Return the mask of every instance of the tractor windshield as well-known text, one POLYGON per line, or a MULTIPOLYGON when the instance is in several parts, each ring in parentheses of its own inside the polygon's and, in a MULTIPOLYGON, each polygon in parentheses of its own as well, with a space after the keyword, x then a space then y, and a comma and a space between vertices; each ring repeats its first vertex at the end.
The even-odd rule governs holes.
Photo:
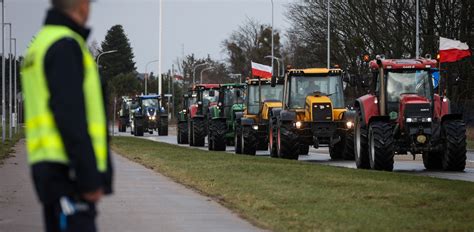
MULTIPOLYGON (((271 85, 267 84, 263 84, 265 85, 261 85, 261 98, 263 102, 268 101, 281 101, 283 94, 283 85, 276 85, 275 87, 271 87, 271 85)), ((258 85, 251 85, 250 87, 249 85, 248 105, 247 109, 249 114, 258 114, 260 110, 260 106, 259 87, 258 85)))
POLYGON ((399 102, 401 94, 408 94, 406 93, 416 94, 430 99, 432 95, 431 79, 429 73, 426 71, 420 70, 415 71, 411 71, 405 72, 388 72, 387 83, 387 102, 399 102))
POLYGON ((147 99, 143 99, 142 101, 143 107, 147 108, 151 107, 156 108, 158 107, 158 99, 153 98, 149 98, 147 99))
POLYGON ((305 106, 306 97, 318 93, 326 95, 332 100, 333 108, 344 108, 344 100, 342 80, 341 76, 292 76, 290 82, 290 93, 288 99, 288 107, 292 109, 303 109, 305 106))
POLYGON ((218 94, 219 94, 217 90, 210 89, 208 90, 204 90, 202 94, 203 94, 202 96, 204 108, 207 108, 211 102, 212 103, 217 102, 218 98, 218 94), (213 96, 209 96, 212 95, 211 92, 213 92, 213 96))
POLYGON ((235 88, 228 88, 230 89, 226 89, 224 95, 224 106, 231 106, 235 104, 240 104, 244 103, 244 98, 243 89, 235 88), (237 94, 237 92, 240 92, 240 94, 237 94))

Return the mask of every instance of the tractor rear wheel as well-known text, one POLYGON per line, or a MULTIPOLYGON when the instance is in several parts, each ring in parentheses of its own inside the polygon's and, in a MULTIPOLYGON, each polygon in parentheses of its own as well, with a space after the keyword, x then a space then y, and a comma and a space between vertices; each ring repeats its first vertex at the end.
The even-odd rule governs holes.
POLYGON ((191 119, 187 119, 190 121, 187 123, 188 131, 188 141, 190 146, 194 146, 193 133, 193 120, 191 119))
POLYGON ((423 162, 426 169, 430 170, 437 169, 441 169, 443 168, 442 161, 442 153, 438 152, 430 152, 428 153, 423 153, 422 158, 423 156, 423 162))
POLYGON ((369 153, 370 165, 372 169, 379 170, 392 171, 394 162, 394 149, 393 128, 389 123, 385 122, 372 122, 369 127, 369 153))
POLYGON ((201 147, 205 145, 206 130, 205 125, 205 121, 201 118, 194 118, 192 124, 192 130, 193 146, 199 146, 201 147))
POLYGON ((251 126, 243 126, 242 129, 242 134, 241 139, 242 137, 241 147, 242 153, 248 155, 256 155, 257 145, 258 147, 257 135, 251 126))
POLYGON ((235 147, 235 154, 242 154, 242 138, 241 140, 242 134, 242 130, 240 125, 236 124, 235 129, 234 141, 235 147))
POLYGON ((135 128, 134 135, 137 136, 144 136, 144 130, 143 126, 135 126, 135 128))
POLYGON ((298 160, 299 154, 298 155, 299 146, 298 135, 291 130, 291 125, 287 125, 283 124, 278 127, 277 132, 277 152, 279 157, 285 159, 289 159, 298 160))
POLYGON ((358 114, 356 115, 354 131, 354 147, 355 151, 354 154, 357 168, 360 169, 369 169, 370 167, 369 155, 368 146, 368 135, 367 130, 362 124, 362 118, 360 110, 358 110, 358 114))
POLYGON ((185 122, 179 122, 177 126, 177 136, 178 144, 187 144, 188 142, 187 123, 185 122))
POLYGON ((464 122, 460 120, 446 120, 442 125, 442 133, 445 139, 444 152, 444 156, 442 156, 442 165, 444 170, 451 171, 462 171, 465 169, 466 161, 466 127, 464 122))

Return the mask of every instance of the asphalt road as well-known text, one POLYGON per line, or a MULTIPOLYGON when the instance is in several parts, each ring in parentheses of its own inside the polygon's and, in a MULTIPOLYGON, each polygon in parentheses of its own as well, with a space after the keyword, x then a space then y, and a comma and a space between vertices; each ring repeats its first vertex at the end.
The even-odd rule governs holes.
MULTIPOLYGON (((421 156, 417 156, 417 160, 413 160, 412 156, 395 156, 394 172, 404 173, 416 175, 420 175, 446 179, 459 180, 474 182, 474 152, 468 152, 467 157, 467 167, 464 172, 429 171, 425 169, 422 161, 421 156)), ((356 169, 355 161, 332 161, 329 156, 328 148, 322 148, 318 149, 310 148, 309 155, 300 155, 299 160, 307 162, 316 163, 326 165, 356 169)), ((177 145, 177 140, 172 127, 170 127, 170 136, 157 136, 156 133, 152 135, 148 134, 140 138, 177 145)), ((258 151, 256 156, 269 157, 269 151, 258 151)), ((124 133, 115 132, 115 136, 132 136, 130 132, 124 133)), ((234 147, 228 145, 226 152, 230 153, 234 153, 234 147)), ((195 149, 208 150, 207 146, 205 147, 197 147, 195 149)), ((178 145, 181 146, 189 147, 189 145, 178 145)))

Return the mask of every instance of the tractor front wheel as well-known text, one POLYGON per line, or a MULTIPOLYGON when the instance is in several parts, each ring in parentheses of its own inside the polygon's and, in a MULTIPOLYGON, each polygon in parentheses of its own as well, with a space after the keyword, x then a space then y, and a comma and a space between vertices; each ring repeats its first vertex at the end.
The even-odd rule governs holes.
POLYGON ((167 136, 168 134, 168 117, 164 118, 166 117, 161 117, 160 120, 160 122, 158 130, 158 135, 163 136, 167 136))
POLYGON ((442 128, 442 133, 444 137, 445 141, 444 148, 445 148, 444 155, 442 161, 442 165, 444 170, 451 171, 462 171, 465 169, 466 161, 466 127, 464 122, 460 120, 448 120, 443 123, 442 128))
POLYGON ((242 134, 242 130, 240 125, 236 124, 235 129, 234 141, 235 147, 235 154, 242 154, 242 138, 241 140, 242 134))
POLYGON ((193 146, 199 146, 201 147, 205 145, 206 130, 205 126, 205 122, 203 119, 199 118, 196 118, 192 120, 192 134, 193 146))
POLYGON ((276 134, 276 123, 275 125, 276 120, 271 118, 270 117, 269 124, 269 131, 268 135, 269 139, 268 147, 269 145, 270 156, 274 158, 278 158, 277 150, 277 146, 276 141, 277 141, 276 134))
POLYGON ((177 136, 178 144, 187 144, 188 142, 188 127, 186 122, 179 122, 177 126, 177 136))
POLYGON ((287 125, 283 124, 278 127, 277 132, 277 152, 279 157, 285 159, 289 159, 298 160, 299 154, 298 155, 299 146, 298 135, 291 130, 291 125, 287 125))
POLYGON ((245 126, 243 127, 242 128, 242 132, 241 141, 242 139, 241 145, 242 153, 248 155, 256 155, 257 143, 258 143, 257 138, 257 136, 254 130, 249 126, 245 126))
POLYGON ((369 153, 370 165, 372 169, 379 170, 392 171, 394 163, 393 128, 389 123, 385 122, 372 122, 369 127, 369 153))

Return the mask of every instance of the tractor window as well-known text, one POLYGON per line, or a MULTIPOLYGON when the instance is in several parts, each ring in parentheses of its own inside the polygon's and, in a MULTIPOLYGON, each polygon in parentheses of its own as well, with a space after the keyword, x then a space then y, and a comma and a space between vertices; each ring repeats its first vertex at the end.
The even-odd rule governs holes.
POLYGON ((234 88, 230 89, 226 89, 225 91, 224 100, 224 106, 231 106, 235 104, 242 104, 244 101, 244 95, 242 90, 237 88, 238 89, 234 88), (237 97, 237 92, 239 92, 240 90, 240 97, 237 97))
POLYGON ((158 107, 158 99, 148 98, 150 99, 143 99, 142 102, 143 107, 147 108, 150 107, 156 107, 154 108, 158 107))
POLYGON ((213 103, 218 101, 219 93, 217 90, 205 90, 203 93, 203 104, 204 108, 207 108, 211 102, 212 103, 213 103), (209 96, 211 91, 215 92, 214 93, 214 96, 209 96))
POLYGON ((431 99, 432 92, 432 88, 430 84, 431 78, 427 71, 423 71, 417 70, 419 71, 399 72, 389 72, 387 79, 387 102, 399 102, 401 94, 411 93, 431 99))
POLYGON ((288 100, 288 104, 289 108, 296 109, 303 109, 305 106, 306 97, 318 93, 328 95, 332 102, 334 108, 344 108, 344 98, 342 84, 342 80, 340 76, 292 76, 290 82, 290 92, 288 100))
MULTIPOLYGON (((267 84, 263 84, 265 85, 261 85, 261 98, 263 102, 268 101, 281 101, 283 94, 283 85, 276 85, 275 87, 271 87, 271 85, 267 84)), ((258 114, 260 109, 259 86, 257 85, 251 85, 253 86, 249 86, 248 107, 248 113, 251 114, 258 114)))

